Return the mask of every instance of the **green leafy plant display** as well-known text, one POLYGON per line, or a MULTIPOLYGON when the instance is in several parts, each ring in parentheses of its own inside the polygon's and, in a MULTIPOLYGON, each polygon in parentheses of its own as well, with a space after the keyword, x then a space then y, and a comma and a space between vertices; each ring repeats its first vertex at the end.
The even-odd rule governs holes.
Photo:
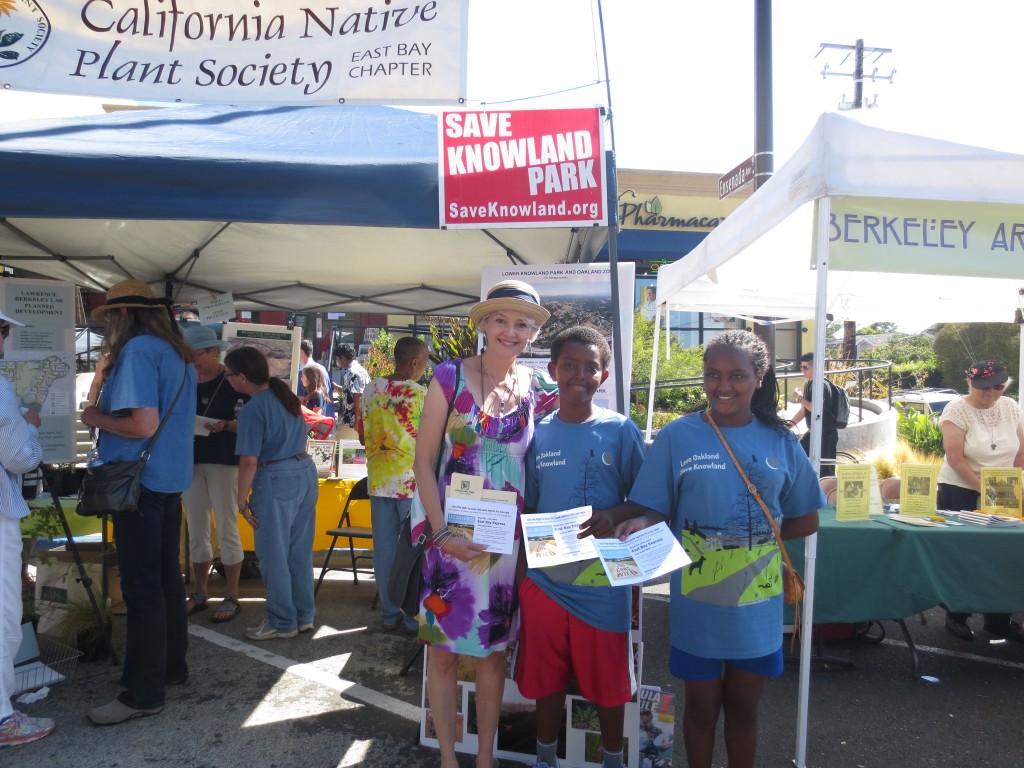
POLYGON ((435 364, 451 359, 463 359, 477 354, 478 333, 474 323, 466 318, 462 320, 452 317, 428 317, 429 326, 433 350, 430 355, 431 362, 435 364))
POLYGON ((922 454, 930 456, 940 456, 944 454, 942 429, 935 418, 911 407, 898 407, 899 414, 897 424, 897 430, 898 436, 908 443, 913 449, 922 454))
POLYGON ((393 358, 394 348, 396 341, 386 330, 381 329, 377 336, 371 343, 363 365, 372 378, 384 376, 392 373, 394 367, 393 358))

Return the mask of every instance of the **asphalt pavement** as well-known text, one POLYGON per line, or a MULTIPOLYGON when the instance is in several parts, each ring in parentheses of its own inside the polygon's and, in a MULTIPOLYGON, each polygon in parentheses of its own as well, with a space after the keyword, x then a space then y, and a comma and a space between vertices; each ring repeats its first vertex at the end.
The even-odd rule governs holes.
MULTIPOLYGON (((209 610, 191 618, 190 680, 168 689, 167 705, 162 714, 103 729, 89 724, 86 711, 119 693, 119 670, 107 661, 79 663, 72 680, 53 686, 45 699, 18 708, 57 720, 56 733, 36 743, 0 751, 0 764, 6 768, 49 766, 83 768, 201 768, 334 768, 342 766, 437 766, 436 751, 416 744, 421 693, 420 665, 404 678, 398 672, 418 647, 411 637, 380 629, 370 605, 374 592, 373 581, 362 577, 358 585, 341 573, 331 573, 320 591, 316 632, 292 639, 254 642, 245 639, 244 630, 262 619, 262 584, 243 580, 243 611, 234 622, 211 624, 209 610)), ((1019 722, 1024 701, 1024 645, 992 641, 981 632, 974 642, 959 641, 944 633, 941 611, 931 610, 922 625, 916 617, 908 622, 920 655, 920 672, 936 682, 912 678, 909 652, 895 623, 882 622, 887 636, 880 644, 854 640, 824 644, 824 652, 851 661, 855 668, 813 662, 806 766, 837 768, 1024 766, 1024 738, 1019 722)), ((783 677, 768 684, 762 703, 758 766, 790 766, 796 753, 797 663, 789 662, 783 677)), ((668 606, 663 584, 646 589, 644 613, 644 682, 678 694, 675 766, 685 766, 681 738, 682 687, 667 671, 668 606)), ((124 617, 115 618, 115 646, 124 651, 124 617)), ((727 765, 720 737, 716 766, 727 765)), ((210 589, 215 596, 223 583, 214 574, 210 589)), ((463 768, 473 766, 472 756, 461 756, 463 768)))

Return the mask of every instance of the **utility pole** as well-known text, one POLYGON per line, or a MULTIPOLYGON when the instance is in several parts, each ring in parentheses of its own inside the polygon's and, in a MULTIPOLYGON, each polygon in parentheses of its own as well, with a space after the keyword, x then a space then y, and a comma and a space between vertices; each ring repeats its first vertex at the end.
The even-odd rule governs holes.
MULTIPOLYGON (((846 102, 844 93, 838 106, 840 110, 859 109, 864 108, 863 86, 865 78, 864 67, 865 54, 872 57, 871 65, 876 64, 885 54, 892 53, 892 49, 884 48, 866 48, 863 39, 857 39, 854 45, 826 43, 821 43, 817 56, 827 50, 845 51, 846 53, 838 66, 846 66, 852 54, 853 60, 853 72, 829 71, 829 64, 825 63, 821 74, 823 78, 831 76, 852 77, 854 82, 853 102, 846 102)), ((856 339, 856 321, 844 320, 844 326, 841 359, 853 360, 857 358, 856 339)), ((877 66, 867 77, 873 82, 877 80, 887 80, 891 85, 896 71, 892 70, 887 74, 880 74, 877 66)), ((877 106, 877 93, 867 106, 872 107, 877 106)))
MULTIPOLYGON (((755 0, 755 124, 754 185, 757 190, 770 178, 774 171, 773 136, 772 48, 772 0, 755 0)), ((768 322, 756 322, 753 330, 766 344, 773 358, 775 353, 775 324, 768 322)), ((766 321, 770 318, 757 318, 766 321)))

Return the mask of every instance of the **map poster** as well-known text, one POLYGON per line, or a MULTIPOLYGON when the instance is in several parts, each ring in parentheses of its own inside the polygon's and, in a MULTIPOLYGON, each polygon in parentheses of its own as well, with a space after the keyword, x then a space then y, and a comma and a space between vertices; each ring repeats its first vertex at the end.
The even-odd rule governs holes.
MULTIPOLYGON (((627 262, 618 264, 619 318, 615 317, 612 309, 610 267, 607 263, 583 263, 544 265, 500 266, 485 266, 482 271, 481 298, 485 298, 486 291, 497 282, 512 279, 527 282, 538 292, 542 304, 552 315, 541 329, 539 336, 519 359, 521 363, 546 374, 551 341, 563 330, 578 325, 594 328, 605 337, 614 350, 614 328, 617 321, 621 328, 624 389, 629 395, 633 341, 633 285, 635 277, 635 263, 627 262)), ((594 403, 601 407, 616 411, 614 355, 608 378, 595 394, 594 403)))
POLYGON ((39 409, 42 423, 39 433, 45 463, 73 462, 76 458, 76 430, 74 322, 74 286, 69 282, 9 278, 4 280, 0 298, 0 310, 10 317, 22 323, 24 327, 12 326, 0 354, 0 373, 11 382, 23 407, 39 409))
POLYGON ((227 323, 223 326, 222 339, 230 344, 227 351, 244 346, 254 347, 266 357, 271 375, 284 381, 294 392, 297 388, 299 347, 302 329, 298 327, 291 329, 281 326, 246 323, 227 323))

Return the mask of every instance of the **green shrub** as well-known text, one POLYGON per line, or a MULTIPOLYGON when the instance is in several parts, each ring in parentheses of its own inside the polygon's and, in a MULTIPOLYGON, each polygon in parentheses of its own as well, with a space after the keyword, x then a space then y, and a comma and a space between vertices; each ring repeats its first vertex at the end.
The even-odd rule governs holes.
POLYGON ((915 450, 924 455, 940 457, 944 455, 943 436, 941 428, 934 415, 925 414, 909 406, 898 408, 897 435, 904 440, 915 450))

